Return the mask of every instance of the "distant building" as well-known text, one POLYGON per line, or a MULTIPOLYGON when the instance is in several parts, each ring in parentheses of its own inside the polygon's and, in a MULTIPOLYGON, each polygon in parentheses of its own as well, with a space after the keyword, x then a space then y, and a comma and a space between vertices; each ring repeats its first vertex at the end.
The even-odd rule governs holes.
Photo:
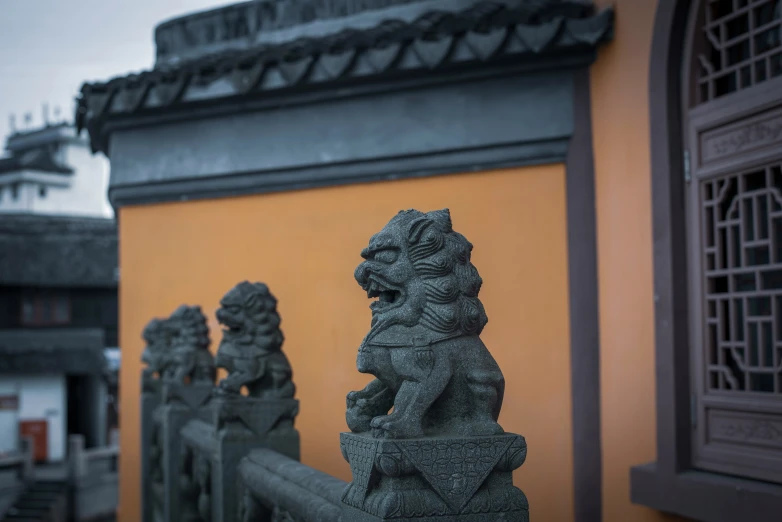
POLYGON ((55 462, 65 459, 68 434, 84 434, 88 446, 102 446, 110 440, 112 427, 116 427, 116 371, 118 366, 117 313, 117 273, 118 259, 116 222, 106 196, 108 173, 104 159, 91 155, 86 143, 76 137, 71 125, 60 124, 9 136, 6 144, 7 156, 0 159, 0 452, 17 448, 20 434, 32 436, 37 460, 55 462))
POLYGON ((7 139, 5 156, 0 157, 0 213, 25 212, 101 217, 113 217, 113 211, 107 197, 109 172, 108 163, 105 157, 91 154, 88 141, 77 136, 73 126, 65 122, 33 130, 12 133, 7 139))

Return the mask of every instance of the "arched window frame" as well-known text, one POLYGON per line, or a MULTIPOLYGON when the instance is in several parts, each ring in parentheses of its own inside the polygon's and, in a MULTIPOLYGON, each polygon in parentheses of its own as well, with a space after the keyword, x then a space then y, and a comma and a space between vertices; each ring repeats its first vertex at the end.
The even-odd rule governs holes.
MULTIPOLYGON (((686 229, 686 180, 689 176, 689 159, 685 153, 686 125, 683 103, 683 73, 690 71, 682 59, 690 24, 695 23, 691 14, 695 0, 658 0, 651 52, 649 83, 655 325, 657 436, 657 457, 655 462, 634 467, 631 471, 631 500, 637 504, 707 522, 764 521, 777 520, 782 510, 782 485, 698 470, 693 464, 692 436, 695 407, 692 396, 687 238, 686 229)), ((713 111, 730 104, 730 97, 714 101, 713 111)), ((782 77, 767 82, 767 88, 782 87, 782 77)))

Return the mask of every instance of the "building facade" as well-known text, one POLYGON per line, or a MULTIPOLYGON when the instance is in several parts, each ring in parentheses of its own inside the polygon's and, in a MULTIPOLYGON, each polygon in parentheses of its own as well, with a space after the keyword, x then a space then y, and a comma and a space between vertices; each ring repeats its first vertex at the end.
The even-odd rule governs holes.
POLYGON ((59 124, 10 135, 6 144, 6 155, 0 159, 0 452, 17 449, 20 436, 33 436, 37 461, 58 462, 66 458, 66 441, 69 434, 83 434, 89 447, 107 444, 110 426, 116 427, 117 421, 111 397, 116 393, 104 351, 117 349, 117 234, 106 192, 108 173, 106 159, 91 155, 88 142, 77 137, 73 125, 59 124))
POLYGON ((33 213, 56 214, 109 218, 114 215, 107 198, 108 180, 108 162, 105 157, 95 156, 90 153, 88 141, 77 136, 73 125, 60 123, 45 126, 37 129, 15 132, 7 138, 5 156, 0 157, 0 213, 33 213))
POLYGON ((157 60, 151 71, 84 86, 77 118, 94 147, 111 159, 110 198, 119 210, 123 288, 121 300, 123 417, 120 520, 138 521, 140 332, 149 318, 166 315, 182 302, 202 305, 212 319, 223 291, 241 280, 261 280, 274 287, 285 322, 286 352, 297 375, 303 462, 333 475, 350 476, 336 446, 344 424, 344 393, 364 383, 350 369, 368 312, 351 276, 366 238, 400 209, 449 208, 459 228, 479 246, 473 260, 485 282, 483 301, 490 319, 483 337, 508 378, 502 421, 507 430, 526 435, 530 456, 515 480, 529 497, 534 519, 559 521, 776 520, 782 511, 782 315, 776 283, 782 149, 782 2, 775 0, 617 0, 610 2, 415 0, 319 3, 301 2, 246 2, 165 22, 156 28, 157 60))

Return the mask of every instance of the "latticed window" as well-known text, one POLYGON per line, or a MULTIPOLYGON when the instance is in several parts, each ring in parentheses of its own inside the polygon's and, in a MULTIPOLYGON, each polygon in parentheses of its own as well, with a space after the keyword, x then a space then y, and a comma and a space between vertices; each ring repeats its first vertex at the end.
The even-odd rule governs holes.
POLYGON ((773 77, 782 76, 782 0, 707 0, 703 15, 702 37, 697 55, 697 102, 702 103, 741 90, 773 77))
POLYGON ((692 172, 688 202, 689 225, 693 374, 694 464, 701 468, 782 483, 782 0, 704 0, 700 3, 691 62, 693 66, 689 142, 692 172))

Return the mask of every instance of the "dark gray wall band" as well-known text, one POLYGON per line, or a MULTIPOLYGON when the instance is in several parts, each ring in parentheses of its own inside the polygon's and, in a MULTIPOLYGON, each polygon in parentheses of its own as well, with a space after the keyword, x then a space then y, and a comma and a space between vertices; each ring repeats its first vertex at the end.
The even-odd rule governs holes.
POLYGON ((112 165, 110 192, 114 205, 256 193, 479 169, 563 161, 572 128, 572 80, 570 71, 551 71, 480 79, 472 82, 391 91, 307 104, 243 112, 238 106, 233 114, 114 131, 111 137, 112 165))

